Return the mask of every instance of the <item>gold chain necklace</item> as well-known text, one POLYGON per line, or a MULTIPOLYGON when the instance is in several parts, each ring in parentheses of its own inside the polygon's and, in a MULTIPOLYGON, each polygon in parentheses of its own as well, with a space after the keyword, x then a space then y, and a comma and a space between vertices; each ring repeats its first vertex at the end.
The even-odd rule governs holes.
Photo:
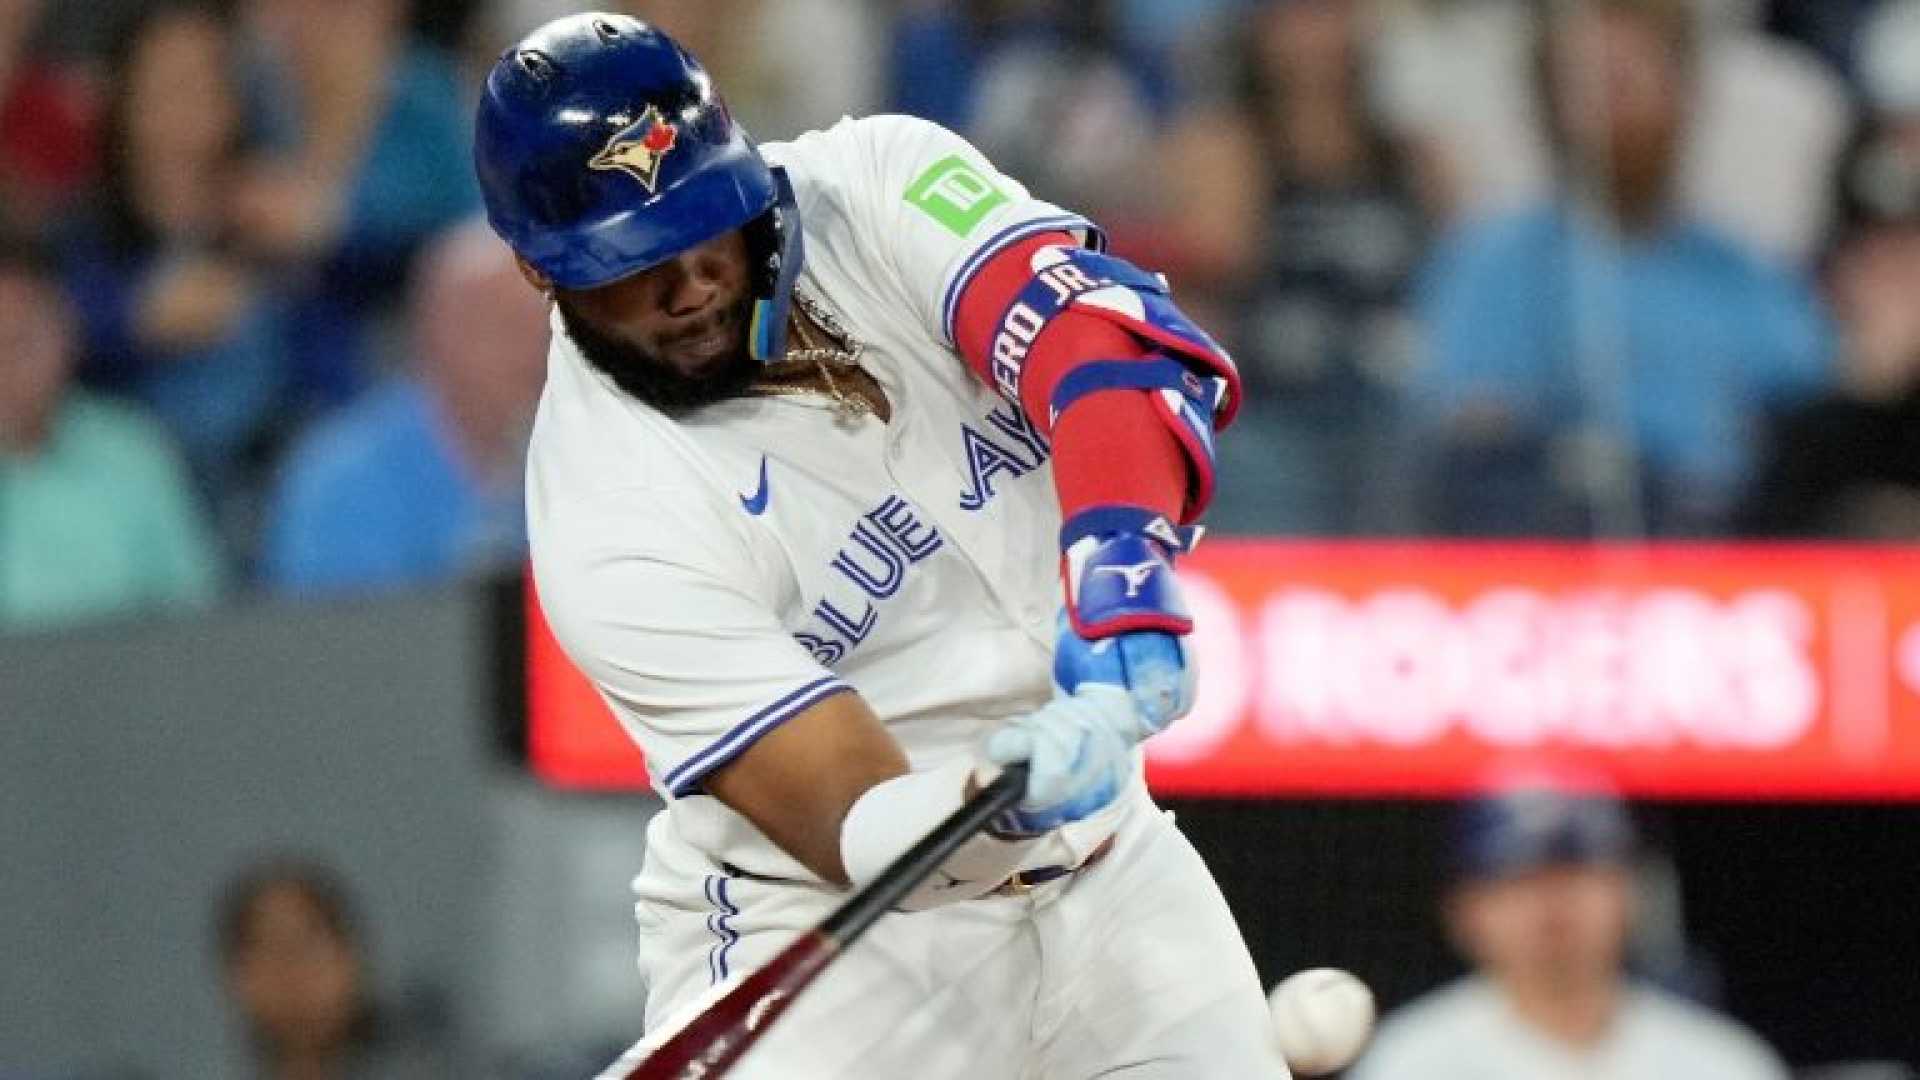
MULTIPOLYGON (((802 348, 789 350, 778 366, 786 370, 768 372, 773 380, 794 378, 793 369, 810 363, 814 370, 798 372, 799 378, 809 378, 816 372, 825 386, 825 394, 833 401, 838 418, 849 421, 873 411, 872 405, 860 394, 842 389, 832 370, 836 366, 857 371, 864 344, 847 332, 834 316, 812 299, 796 291, 793 298, 806 317, 793 319, 793 325, 802 340, 802 348), (817 341, 809 320, 845 347, 817 341)), ((754 394, 766 396, 818 395, 821 388, 810 384, 769 381, 764 378, 751 389, 754 394)))

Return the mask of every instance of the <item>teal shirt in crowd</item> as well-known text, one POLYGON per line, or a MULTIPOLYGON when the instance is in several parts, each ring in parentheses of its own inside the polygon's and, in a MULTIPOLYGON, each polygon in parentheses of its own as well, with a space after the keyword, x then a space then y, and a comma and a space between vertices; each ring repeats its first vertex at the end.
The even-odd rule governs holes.
POLYGON ((129 408, 74 392, 63 405, 48 441, 32 456, 0 455, 0 630, 44 629, 109 616, 205 606, 218 596, 222 575, 213 535, 198 506, 177 453, 157 424, 129 408))

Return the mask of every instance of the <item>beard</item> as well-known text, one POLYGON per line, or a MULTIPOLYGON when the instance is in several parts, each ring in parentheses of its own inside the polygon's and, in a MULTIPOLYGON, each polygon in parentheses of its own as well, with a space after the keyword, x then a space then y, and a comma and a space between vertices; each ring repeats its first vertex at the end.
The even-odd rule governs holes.
POLYGON ((568 336, 591 366, 609 377, 620 389, 636 399, 670 417, 679 418, 718 401, 741 396, 761 373, 761 364, 747 348, 745 329, 751 317, 754 298, 750 293, 720 314, 680 335, 680 340, 693 340, 711 331, 715 321, 735 330, 737 345, 694 375, 683 374, 670 361, 646 349, 600 331, 561 296, 554 298, 568 336))

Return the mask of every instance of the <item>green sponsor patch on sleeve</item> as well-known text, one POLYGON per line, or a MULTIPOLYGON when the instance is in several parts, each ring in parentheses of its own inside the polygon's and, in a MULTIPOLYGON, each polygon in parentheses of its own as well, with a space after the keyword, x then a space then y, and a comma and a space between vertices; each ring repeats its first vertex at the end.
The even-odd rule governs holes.
POLYGON ((906 201, 958 236, 966 237, 997 207, 1009 201, 1009 196, 996 187, 984 174, 956 153, 942 159, 929 167, 917 177, 905 193, 906 201))

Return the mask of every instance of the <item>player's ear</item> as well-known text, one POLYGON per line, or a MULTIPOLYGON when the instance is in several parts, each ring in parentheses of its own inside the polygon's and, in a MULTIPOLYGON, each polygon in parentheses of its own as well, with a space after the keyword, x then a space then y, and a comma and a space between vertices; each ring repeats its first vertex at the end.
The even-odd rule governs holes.
POLYGON ((515 262, 522 276, 537 290, 551 298, 553 291, 551 280, 534 267, 523 257, 515 254, 515 262))

